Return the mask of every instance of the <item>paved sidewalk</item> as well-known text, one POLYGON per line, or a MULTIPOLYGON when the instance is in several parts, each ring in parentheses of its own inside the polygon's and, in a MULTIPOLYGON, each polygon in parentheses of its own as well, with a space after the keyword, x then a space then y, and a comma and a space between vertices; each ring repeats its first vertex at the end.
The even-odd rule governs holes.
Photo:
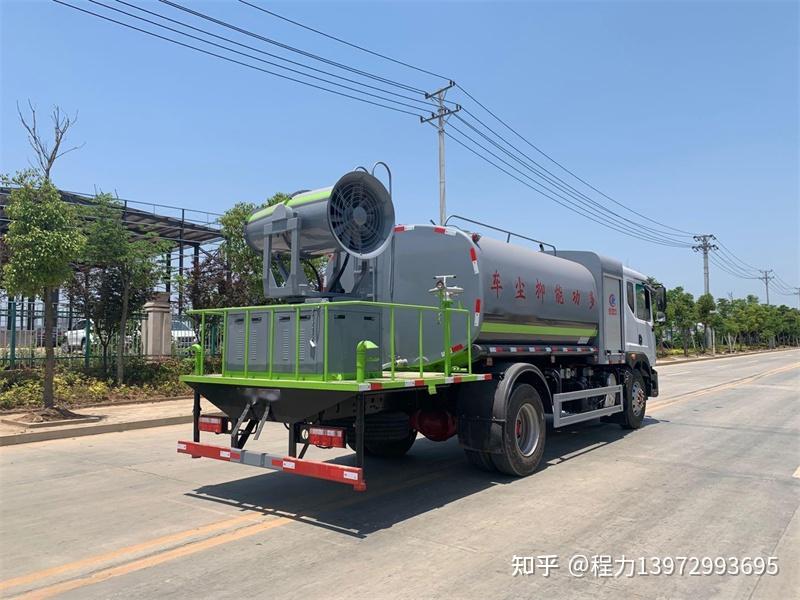
POLYGON ((731 353, 731 354, 719 352, 715 355, 708 354, 704 355, 691 355, 687 358, 682 355, 658 358, 656 367, 673 364, 694 362, 736 357, 749 356, 757 354, 763 354, 795 350, 798 348, 785 347, 768 350, 759 350, 731 353))
MULTIPOLYGON (((0 423, 0 446, 4 446, 46 440, 81 436, 185 423, 191 423, 192 398, 182 398, 175 400, 112 406, 101 406, 82 408, 77 408, 73 411, 83 415, 94 415, 102 417, 98 422, 73 425, 64 425, 31 429, 6 423, 0 423)), ((13 419, 16 415, 8 415, 3 418, 13 419)))

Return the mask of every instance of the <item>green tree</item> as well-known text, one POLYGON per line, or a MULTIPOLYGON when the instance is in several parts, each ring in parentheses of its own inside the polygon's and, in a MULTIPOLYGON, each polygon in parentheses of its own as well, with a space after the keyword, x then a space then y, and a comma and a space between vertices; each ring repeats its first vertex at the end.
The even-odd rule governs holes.
POLYGON ((682 287, 678 287, 668 290, 667 314, 666 312, 667 322, 673 331, 677 329, 681 339, 685 356, 688 356, 689 343, 692 338, 692 330, 696 327, 697 319, 697 313, 694 299, 692 294, 684 291, 682 287))
POLYGON ((696 308, 698 321, 703 324, 704 334, 704 349, 708 346, 710 339, 711 331, 710 333, 709 325, 712 319, 712 315, 716 309, 716 305, 713 297, 710 293, 701 295, 696 302, 696 308))
POLYGON ((131 313, 140 309, 151 296, 153 289, 164 274, 156 260, 168 250, 168 244, 153 235, 138 238, 126 228, 122 220, 122 205, 108 194, 99 194, 92 205, 86 208, 86 235, 88 240, 82 261, 93 271, 91 313, 106 357, 110 340, 116 334, 116 368, 115 379, 118 384, 124 382, 124 364, 125 346, 128 339, 128 320, 131 313))
POLYGON ((4 183, 10 183, 17 187, 11 193, 6 211, 10 221, 5 241, 9 257, 3 271, 4 283, 11 295, 41 296, 44 301, 44 313, 45 369, 43 387, 43 402, 45 408, 52 408, 54 404, 53 381, 55 366, 54 346, 55 306, 53 298, 59 287, 71 277, 71 263, 78 258, 85 243, 85 238, 78 228, 74 208, 61 200, 59 192, 50 180, 31 170, 17 174, 13 179, 4 178, 4 183))

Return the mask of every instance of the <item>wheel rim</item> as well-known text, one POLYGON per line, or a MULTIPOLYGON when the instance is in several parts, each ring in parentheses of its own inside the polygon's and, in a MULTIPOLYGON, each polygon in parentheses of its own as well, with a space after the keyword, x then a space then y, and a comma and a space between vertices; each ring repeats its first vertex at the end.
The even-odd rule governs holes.
POLYGON ((539 423, 534 410, 530 404, 525 404, 520 407, 515 419, 515 439, 518 450, 524 456, 529 456, 533 453, 537 446, 540 434, 539 423))
POLYGON ((632 386, 632 408, 635 415, 641 414, 644 408, 646 399, 644 390, 639 381, 635 381, 632 386))

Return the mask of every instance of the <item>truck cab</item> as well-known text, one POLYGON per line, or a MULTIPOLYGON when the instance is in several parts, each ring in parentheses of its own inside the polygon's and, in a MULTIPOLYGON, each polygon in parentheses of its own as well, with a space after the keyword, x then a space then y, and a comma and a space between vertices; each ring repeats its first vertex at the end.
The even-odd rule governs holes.
POLYGON ((632 353, 643 354, 647 359, 650 365, 654 366, 656 362, 656 343, 654 329, 653 291, 643 275, 629 268, 623 267, 623 282, 625 302, 623 310, 624 314, 625 348, 626 354, 632 353))

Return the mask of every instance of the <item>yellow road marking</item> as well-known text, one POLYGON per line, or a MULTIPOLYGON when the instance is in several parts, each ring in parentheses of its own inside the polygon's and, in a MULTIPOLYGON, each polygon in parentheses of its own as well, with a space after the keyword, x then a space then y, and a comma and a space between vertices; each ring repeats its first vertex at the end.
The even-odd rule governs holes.
MULTIPOLYGON (((193 542, 117 566, 101 570, 86 576, 68 580, 25 593, 16 598, 33 599, 47 598, 72 590, 163 563, 214 547, 221 544, 238 540, 273 528, 282 526, 303 518, 300 514, 293 518, 258 513, 221 521, 197 528, 180 532, 110 552, 1 582, 0 589, 4 589, 29 584, 48 577, 84 567, 91 567, 117 557, 135 553, 158 545, 191 537, 201 532, 207 532, 229 527, 244 521, 267 519, 271 520, 193 542)), ((460 461, 443 460, 433 462, 432 465, 440 464, 441 468, 427 472, 419 477, 389 486, 367 496, 352 496, 326 506, 330 510, 341 508, 439 478, 440 472, 460 461)), ((326 505, 324 501, 318 504, 326 505)))
POLYGON ((730 383, 699 390, 685 394, 676 398, 659 403, 647 408, 647 413, 649 414, 667 407, 679 402, 705 395, 738 387, 768 376, 791 370, 800 367, 800 363, 795 363, 753 375, 730 383))
POLYGON ((799 478, 800 480, 800 465, 795 471, 793 474, 794 479, 795 478, 799 478))
POLYGON ((75 589, 107 580, 114 577, 124 575, 180 558, 230 542, 254 535, 263 531, 291 523, 293 520, 283 517, 277 517, 269 520, 203 540, 187 544, 171 550, 129 562, 122 565, 101 570, 84 577, 70 580, 27 593, 18 597, 28 600, 39 600, 52 597, 75 589))
POLYGON ((82 568, 91 567, 118 558, 148 550, 155 547, 183 540, 195 536, 213 532, 246 522, 258 519, 260 515, 250 514, 215 522, 202 526, 170 534, 143 542, 54 567, 42 570, 0 582, 0 591, 28 584, 43 579, 82 568))

